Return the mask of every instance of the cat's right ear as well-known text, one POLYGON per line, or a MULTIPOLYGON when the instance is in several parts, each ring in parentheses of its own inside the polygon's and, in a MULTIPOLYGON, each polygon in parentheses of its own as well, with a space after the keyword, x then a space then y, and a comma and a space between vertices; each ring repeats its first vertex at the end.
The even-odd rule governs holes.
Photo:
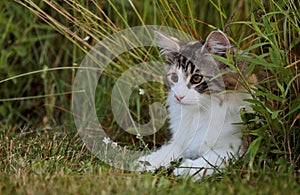
POLYGON ((166 57, 167 62, 172 63, 175 57, 180 51, 180 40, 179 40, 176 38, 165 34, 158 31, 154 31, 157 37, 156 41, 157 45, 161 48, 161 54, 164 54, 166 57))

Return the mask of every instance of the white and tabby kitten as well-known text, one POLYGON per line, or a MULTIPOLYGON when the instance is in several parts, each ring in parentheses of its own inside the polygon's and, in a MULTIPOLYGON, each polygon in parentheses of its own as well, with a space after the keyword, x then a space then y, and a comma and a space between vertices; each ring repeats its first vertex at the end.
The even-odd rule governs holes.
MULTIPOLYGON (((249 98, 246 94, 237 92, 228 92, 224 93, 225 90, 243 90, 242 85, 238 82, 239 78, 238 74, 229 70, 229 68, 223 63, 214 59, 211 54, 227 57, 228 52, 234 54, 234 50, 225 34, 220 31, 212 31, 205 42, 185 42, 156 31, 157 37, 157 42, 166 58, 168 65, 166 70, 167 80, 170 89, 167 101, 169 108, 170 127, 172 134, 172 138, 169 143, 149 155, 139 158, 145 171, 153 171, 161 166, 170 167, 170 162, 182 159, 180 166, 173 171, 175 175, 191 176, 194 175, 196 179, 212 173, 215 167, 222 168, 226 165, 226 159, 238 156, 241 150, 242 141, 241 136, 241 126, 234 124, 241 122, 239 112, 240 108, 247 105, 242 99, 249 98), (224 71, 229 72, 217 78, 215 77, 224 71)), ((239 67, 243 70, 241 63, 239 67)))

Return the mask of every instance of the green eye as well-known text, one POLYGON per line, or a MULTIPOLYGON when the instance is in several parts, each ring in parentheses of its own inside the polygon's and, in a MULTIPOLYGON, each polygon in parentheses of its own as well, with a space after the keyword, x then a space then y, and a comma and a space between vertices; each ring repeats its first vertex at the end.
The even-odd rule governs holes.
POLYGON ((202 75, 196 74, 197 75, 193 75, 191 78, 190 82, 193 84, 198 84, 202 81, 203 77, 202 75))

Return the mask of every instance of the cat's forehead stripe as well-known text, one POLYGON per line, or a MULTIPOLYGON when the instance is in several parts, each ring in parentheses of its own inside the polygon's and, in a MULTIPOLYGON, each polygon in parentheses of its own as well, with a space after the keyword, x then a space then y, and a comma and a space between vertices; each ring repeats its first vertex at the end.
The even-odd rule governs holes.
POLYGON ((177 63, 177 67, 180 68, 181 68, 187 73, 193 74, 195 72, 200 72, 200 70, 196 68, 195 64, 190 60, 186 57, 182 55, 179 55, 178 58, 177 63))

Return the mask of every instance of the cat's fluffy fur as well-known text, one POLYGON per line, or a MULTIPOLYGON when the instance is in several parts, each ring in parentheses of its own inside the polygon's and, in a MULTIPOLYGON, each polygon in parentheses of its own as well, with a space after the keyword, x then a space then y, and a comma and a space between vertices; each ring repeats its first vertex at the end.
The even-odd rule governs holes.
POLYGON ((170 128, 172 133, 172 138, 168 143, 149 155, 139 158, 142 168, 148 171, 153 171, 161 166, 170 167, 170 162, 182 159, 181 165, 174 170, 174 174, 183 176, 194 175, 196 179, 202 177, 204 173, 207 175, 213 173, 213 168, 217 167, 221 168, 226 165, 226 159, 238 156, 241 149, 242 142, 241 137, 241 126, 233 123, 241 122, 239 112, 240 108, 247 105, 242 99, 249 98, 246 94, 237 92, 225 93, 220 93, 227 89, 232 90, 236 89, 240 90, 243 88, 239 83, 239 77, 237 73, 231 72, 213 80, 210 80, 219 73, 225 71, 229 70, 226 65, 214 59, 210 54, 226 57, 228 53, 234 53, 234 50, 224 33, 217 31, 213 31, 207 38, 205 43, 195 42, 185 42, 156 31, 158 38, 157 43, 162 49, 162 53, 164 54, 169 65, 166 70, 170 91, 167 100, 169 107, 170 128), (192 76, 196 74, 201 75, 202 81, 196 84, 191 81, 192 76), (185 63, 190 65, 180 64, 185 63))

